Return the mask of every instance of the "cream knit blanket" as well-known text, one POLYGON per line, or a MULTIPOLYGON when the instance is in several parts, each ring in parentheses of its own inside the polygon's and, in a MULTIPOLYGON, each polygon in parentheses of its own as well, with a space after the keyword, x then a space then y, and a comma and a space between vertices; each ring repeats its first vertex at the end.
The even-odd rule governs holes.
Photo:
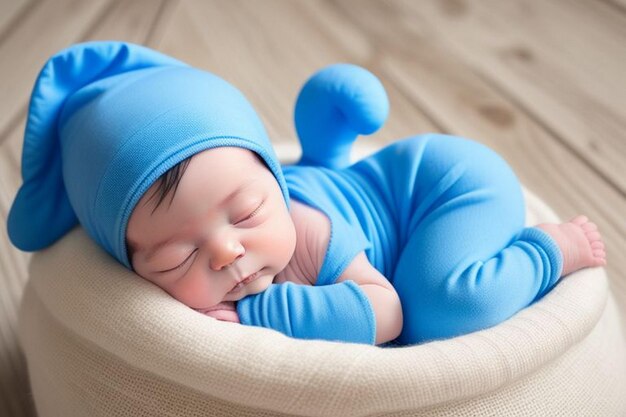
MULTIPOLYGON (((410 415, 626 415, 626 351, 618 314, 603 269, 587 269, 568 276, 540 301, 496 327, 456 338, 412 347, 393 348, 292 339, 268 329, 217 321, 187 308, 156 287, 133 275, 95 245, 79 227, 52 247, 34 255, 20 313, 20 338, 27 360, 35 402, 40 416, 187 416, 214 415, 249 416, 293 414, 315 416, 410 415)), ((528 224, 557 220, 552 210, 527 190, 528 224)))

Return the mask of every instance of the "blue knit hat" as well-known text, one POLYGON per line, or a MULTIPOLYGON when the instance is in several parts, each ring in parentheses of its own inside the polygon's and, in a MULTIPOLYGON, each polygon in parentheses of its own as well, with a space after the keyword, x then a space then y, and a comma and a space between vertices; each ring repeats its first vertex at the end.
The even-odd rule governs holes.
POLYGON ((142 46, 119 42, 89 42, 71 46, 50 58, 40 73, 33 89, 25 132, 22 162, 23 182, 8 215, 8 233, 13 244, 22 250, 31 251, 42 249, 58 240, 79 222, 96 242, 125 266, 131 268, 126 249, 125 234, 131 212, 141 197, 160 176, 178 163, 198 152, 215 147, 234 146, 249 149, 261 156, 278 181, 287 205, 290 201, 281 168, 262 124, 251 105, 237 89, 219 77, 142 46))

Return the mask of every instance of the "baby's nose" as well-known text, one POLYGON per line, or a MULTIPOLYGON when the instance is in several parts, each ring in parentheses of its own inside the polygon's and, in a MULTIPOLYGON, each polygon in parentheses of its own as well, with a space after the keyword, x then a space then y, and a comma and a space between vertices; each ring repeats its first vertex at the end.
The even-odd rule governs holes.
POLYGON ((220 244, 215 246, 210 259, 210 265, 211 269, 218 271, 228 267, 245 254, 245 250, 241 243, 236 241, 225 241, 220 244))

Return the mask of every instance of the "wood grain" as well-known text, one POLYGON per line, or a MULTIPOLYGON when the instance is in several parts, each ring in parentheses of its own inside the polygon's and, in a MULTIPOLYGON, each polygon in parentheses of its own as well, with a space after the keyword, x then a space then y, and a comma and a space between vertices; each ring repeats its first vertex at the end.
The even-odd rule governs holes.
POLYGON ((34 0, 14 0, 10 1, 6 0, 4 1, 0 1, 0 43, 2 43, 3 39, 12 35, 12 29, 21 23, 21 17, 28 13, 29 9, 35 6, 37 2, 34 0))
POLYGON ((357 60, 367 55, 368 51, 363 49, 358 32, 346 30, 340 26, 331 33, 321 32, 309 16, 307 2, 296 2, 269 0, 260 5, 249 1, 190 1, 181 2, 163 38, 160 49, 165 52, 193 65, 213 72, 237 86, 250 100, 264 121, 270 137, 277 142, 295 139, 295 132, 292 122, 292 113, 298 91, 304 81, 318 69, 331 63, 357 60))
POLYGON ((615 8, 617 13, 626 13, 626 0, 603 0, 606 4, 615 8))
POLYGON ((626 18, 604 3, 568 1, 548 2, 537 0, 517 2, 454 0, 414 2, 403 0, 391 3, 398 13, 419 24, 405 26, 410 30, 417 28, 418 33, 431 32, 441 48, 463 59, 467 68, 480 74, 516 100, 518 107, 535 118, 560 141, 583 159, 589 166, 626 196, 626 179, 622 162, 626 159, 626 84, 622 79, 626 69, 626 18))
POLYGON ((88 2, 63 0, 53 1, 49 0, 32 8, 8 39, 0 45, 0 88, 0 128, 0 141, 8 135, 8 131, 17 126, 16 118, 23 117, 33 83, 44 62, 55 52, 82 38, 84 33, 93 26, 108 4, 107 0, 95 0, 88 2))

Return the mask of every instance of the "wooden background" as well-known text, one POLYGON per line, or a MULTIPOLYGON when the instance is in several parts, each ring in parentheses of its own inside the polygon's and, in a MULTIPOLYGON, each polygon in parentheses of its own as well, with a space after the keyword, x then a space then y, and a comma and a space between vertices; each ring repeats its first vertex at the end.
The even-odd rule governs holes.
MULTIPOLYGON (((369 144, 381 144, 413 134, 435 131, 471 137, 488 145, 505 157, 527 187, 547 201, 564 220, 582 212, 595 221, 606 238, 610 284, 626 318, 626 78, 626 0, 392 0, 388 1, 330 0, 179 0, 0 0, 0 215, 3 225, 19 184, 22 138, 29 95, 38 71, 50 55, 72 43, 89 40, 114 39, 140 43, 217 74, 239 87, 254 104, 276 144, 296 142, 291 116, 296 95, 304 80, 320 67, 337 61, 363 65, 380 77, 390 96, 391 112, 386 126, 372 137, 359 139, 369 144)), ((0 416, 32 415, 24 362, 16 337, 17 307, 27 276, 28 256, 9 245, 5 225, 0 230, 0 416)))

